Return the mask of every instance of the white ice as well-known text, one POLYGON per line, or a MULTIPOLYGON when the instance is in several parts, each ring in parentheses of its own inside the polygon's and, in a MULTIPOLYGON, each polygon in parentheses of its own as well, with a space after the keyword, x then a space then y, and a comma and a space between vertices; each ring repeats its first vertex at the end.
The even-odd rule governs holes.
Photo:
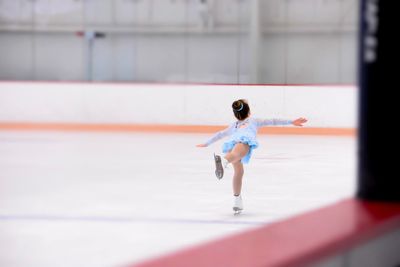
POLYGON ((222 180, 217 180, 214 174, 213 152, 220 152, 221 141, 207 148, 196 148, 196 144, 204 142, 210 135, 204 134, 106 133, 13 132, 4 130, 0 135, 0 266, 5 267, 62 267, 66 266, 105 267, 124 266, 186 247, 281 220, 300 213, 330 204, 353 195, 355 189, 356 141, 355 137, 258 135, 260 146, 245 169, 243 193, 244 210, 240 216, 233 216, 231 184, 232 169, 228 171, 222 180))

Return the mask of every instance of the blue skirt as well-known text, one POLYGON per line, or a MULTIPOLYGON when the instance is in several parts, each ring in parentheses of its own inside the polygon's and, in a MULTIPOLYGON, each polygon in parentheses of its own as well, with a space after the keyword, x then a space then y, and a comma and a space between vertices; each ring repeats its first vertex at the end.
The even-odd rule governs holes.
POLYGON ((249 161, 251 157, 253 149, 256 149, 258 146, 258 142, 255 140, 246 136, 241 136, 238 138, 232 139, 228 141, 223 144, 222 149, 223 153, 227 153, 230 152, 237 143, 241 143, 245 144, 249 146, 249 151, 241 160, 241 161, 243 164, 247 164, 249 161))

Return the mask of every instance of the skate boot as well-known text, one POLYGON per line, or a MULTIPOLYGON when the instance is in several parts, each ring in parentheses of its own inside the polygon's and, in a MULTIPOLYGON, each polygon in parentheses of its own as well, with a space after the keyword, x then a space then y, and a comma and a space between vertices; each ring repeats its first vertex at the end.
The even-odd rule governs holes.
POLYGON ((241 195, 237 196, 234 196, 234 200, 233 209, 235 215, 240 214, 243 209, 243 202, 241 196, 241 195))
POLYGON ((224 169, 221 158, 219 155, 215 155, 214 153, 215 167, 216 165, 215 173, 218 179, 222 179, 222 178, 224 174, 224 169))

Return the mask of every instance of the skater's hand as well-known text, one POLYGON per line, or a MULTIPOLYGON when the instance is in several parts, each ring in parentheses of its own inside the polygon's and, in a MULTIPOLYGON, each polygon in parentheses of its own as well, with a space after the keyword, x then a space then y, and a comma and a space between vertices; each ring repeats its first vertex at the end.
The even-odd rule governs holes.
POLYGON ((207 145, 205 144, 200 144, 196 145, 196 147, 207 147, 207 145))
POLYGON ((293 125, 298 126, 304 126, 302 125, 308 121, 306 120, 308 119, 304 118, 301 117, 297 119, 292 122, 293 125))

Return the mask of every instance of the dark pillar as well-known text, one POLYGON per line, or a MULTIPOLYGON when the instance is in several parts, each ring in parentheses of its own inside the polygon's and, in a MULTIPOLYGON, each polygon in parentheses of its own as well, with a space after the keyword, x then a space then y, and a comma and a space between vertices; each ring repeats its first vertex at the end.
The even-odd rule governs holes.
POLYGON ((357 197, 366 200, 391 201, 400 201, 400 152, 399 148, 400 130, 396 130, 400 125, 400 96, 400 65, 399 56, 400 46, 399 42, 400 34, 400 14, 396 8, 398 1, 384 0, 361 0, 359 47, 359 109, 358 160, 358 184, 357 197))

